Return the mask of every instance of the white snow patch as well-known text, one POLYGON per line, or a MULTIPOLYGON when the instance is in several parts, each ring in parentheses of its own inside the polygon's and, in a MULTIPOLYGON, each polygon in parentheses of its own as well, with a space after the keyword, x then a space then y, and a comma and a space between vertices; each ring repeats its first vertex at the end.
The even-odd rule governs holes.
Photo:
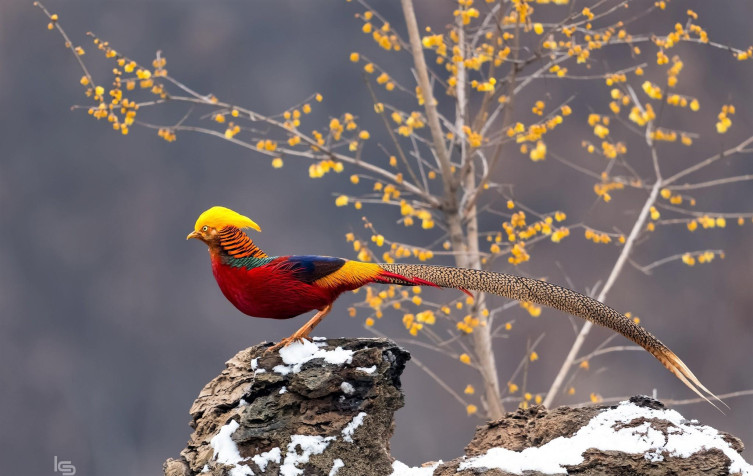
POLYGON ((252 459, 259 467, 260 471, 265 471, 268 464, 271 462, 279 464, 281 459, 281 452, 280 448, 276 447, 266 452, 262 453, 258 455, 254 455, 252 459))
POLYGON ((353 385, 347 382, 342 382, 340 387, 343 393, 344 393, 348 395, 352 395, 355 391, 353 385))
POLYGON ((264 373, 267 371, 265 369, 261 368, 258 367, 258 358, 255 358, 251 360, 251 368, 254 372, 254 374, 259 374, 264 373))
POLYGON ((311 455, 321 454, 335 437, 329 437, 302 435, 292 435, 291 440, 287 448, 287 453, 280 469, 280 476, 297 476, 303 474, 303 469, 299 469, 297 465, 307 463, 311 455), (300 453, 295 449, 300 447, 300 453))
POLYGON ((283 386, 279 391, 278 393, 281 394, 283 394, 287 392, 287 390, 286 386, 283 386))
POLYGON ((238 403, 237 405, 238 407, 247 406, 249 405, 249 402, 242 398, 241 398, 238 403))
POLYGON ((405 464, 401 462, 396 460, 392 464, 393 470, 390 476, 431 476, 436 468, 443 462, 441 461, 435 462, 433 465, 424 467, 410 467, 405 464))
POLYGON ((210 444, 214 450, 213 458, 218 462, 223 464, 234 465, 234 468, 229 472, 230 476, 251 476, 255 473, 247 465, 239 464, 243 460, 236 445, 231 436, 240 425, 237 421, 231 420, 228 424, 224 425, 217 434, 210 440, 210 444))
POLYGON ((201 473, 198 474, 201 474, 208 473, 211 471, 206 463, 202 469, 201 473))
POLYGON ((314 342, 315 341, 325 341, 328 339, 325 337, 320 336, 316 336, 312 338, 314 342))
POLYGON ((362 425, 364 418, 368 415, 364 412, 360 412, 359 414, 354 417, 351 421, 342 431, 344 441, 351 443, 353 442, 352 436, 355 431, 358 427, 362 425))
POLYGON ((692 426, 675 410, 656 410, 638 406, 629 402, 623 402, 616 408, 601 412, 570 438, 559 437, 540 447, 533 447, 517 452, 501 448, 492 448, 483 455, 469 459, 460 464, 459 470, 471 468, 495 468, 520 475, 525 471, 538 471, 546 473, 565 473, 565 465, 577 465, 583 462, 583 452, 591 447, 605 452, 611 450, 631 453, 643 453, 644 457, 652 461, 662 461, 664 454, 684 458, 704 449, 718 448, 731 460, 730 473, 740 473, 744 476, 753 476, 753 465, 748 464, 722 437, 717 430, 706 426, 692 426), (666 439, 662 432, 654 429, 646 422, 636 427, 613 429, 614 425, 628 423, 639 417, 663 419, 675 425, 680 431, 668 433, 666 439))
POLYGON ((354 352, 338 347, 333 350, 323 350, 315 343, 305 340, 302 342, 295 342, 287 346, 280 349, 279 353, 285 365, 279 365, 274 367, 273 371, 282 375, 286 375, 292 372, 295 373, 299 372, 303 364, 313 359, 322 358, 329 364, 340 365, 351 363, 354 352))
POLYGON ((336 458, 333 462, 333 466, 328 475, 329 476, 335 476, 339 470, 340 468, 344 467, 344 463, 342 459, 336 458))
POLYGON ((374 365, 370 367, 357 367, 356 370, 369 374, 371 374, 375 372, 376 370, 376 365, 374 365))

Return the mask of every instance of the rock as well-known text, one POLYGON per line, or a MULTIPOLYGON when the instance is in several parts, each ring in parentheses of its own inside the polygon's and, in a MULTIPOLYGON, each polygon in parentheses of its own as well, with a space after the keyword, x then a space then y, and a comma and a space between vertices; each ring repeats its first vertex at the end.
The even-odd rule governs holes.
POLYGON ((163 466, 164 476, 235 476, 256 475, 369 476, 373 475, 416 476, 543 474, 566 473, 584 475, 617 474, 663 475, 668 474, 709 475, 739 473, 753 476, 753 467, 741 459, 742 443, 738 438, 686 419, 656 400, 640 396, 614 406, 562 407, 550 411, 540 406, 519 410, 478 428, 463 457, 444 463, 427 463, 420 468, 410 468, 392 458, 389 451, 394 412, 404 405, 399 380, 410 355, 388 339, 329 339, 293 345, 266 355, 267 343, 243 350, 227 362, 225 370, 203 388, 191 409, 193 434, 178 459, 168 459, 163 466))
POLYGON ((384 339, 331 339, 292 345, 277 352, 264 354, 269 345, 258 345, 242 351, 227 362, 225 370, 203 388, 190 410, 193 433, 179 460, 168 460, 164 466, 164 475, 177 476, 203 474, 218 476, 256 474, 312 475, 349 474, 391 474, 393 459, 389 452, 389 442, 393 432, 393 413, 404 405, 400 388, 400 376, 410 355, 391 341, 384 339))
POLYGON ((743 446, 738 438, 692 421, 687 421, 675 410, 665 410, 663 403, 644 396, 638 396, 614 406, 592 406, 580 408, 560 407, 550 412, 540 405, 507 414, 504 418, 478 427, 475 436, 466 448, 466 456, 440 465, 435 469, 434 476, 461 475, 505 475, 516 474, 537 475, 562 473, 584 475, 665 475, 669 474, 704 475, 753 474, 753 466, 747 464, 741 457, 743 446))

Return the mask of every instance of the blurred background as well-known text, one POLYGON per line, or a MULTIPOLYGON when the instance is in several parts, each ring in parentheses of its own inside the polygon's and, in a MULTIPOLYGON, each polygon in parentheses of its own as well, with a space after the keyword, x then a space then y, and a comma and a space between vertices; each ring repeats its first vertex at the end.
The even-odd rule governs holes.
MULTIPOLYGON (((270 254, 318 254, 354 257, 343 235, 361 229, 360 212, 335 208, 333 192, 355 193, 343 175, 310 181, 306 165, 289 160, 281 170, 271 169, 268 158, 208 136, 182 134, 170 145, 151 131, 136 127, 125 137, 70 106, 84 103, 78 65, 32 1, 4 0, 0 5, 0 218, 0 426, 0 461, 5 475, 52 475, 53 459, 70 460, 82 475, 160 474, 163 460, 178 456, 190 433, 188 409, 203 385, 221 371, 226 360, 244 347, 290 335, 304 319, 276 322, 244 317, 225 300, 213 280, 205 247, 185 239, 200 211, 219 203, 249 215, 264 228, 256 243, 270 254)), ((47 0, 76 45, 84 45, 95 76, 109 80, 108 69, 83 33, 93 30, 126 55, 148 65, 158 49, 164 52, 170 74, 193 88, 266 114, 276 114, 318 91, 326 100, 315 107, 323 120, 350 110, 372 131, 373 144, 388 141, 375 116, 359 67, 347 61, 350 51, 376 52, 372 39, 360 32, 359 6, 344 2, 175 1, 121 2, 47 0)), ((753 223, 691 234, 682 227, 660 232, 634 258, 644 264, 684 250, 724 248, 728 259, 690 268, 678 262, 657 268, 650 277, 628 267, 608 296, 608 304, 641 317, 643 324, 680 355, 705 385, 718 394, 753 388, 753 292, 753 223)), ((686 70, 681 78, 703 105, 693 126, 708 133, 696 149, 662 148, 668 166, 700 160, 753 134, 753 62, 737 62, 722 50, 698 47, 683 49, 686 70), (725 102, 737 105, 731 130, 724 137, 712 133, 717 112, 725 102)), ((392 455, 408 464, 458 457, 480 422, 413 364, 402 376, 407 405, 398 414, 392 455)), ((694 396, 644 352, 612 354, 594 361, 576 383, 576 395, 559 398, 557 404, 585 402, 593 391, 606 397, 658 392, 659 398, 688 398, 694 396)), ((495 344, 503 384, 526 351, 526 341, 547 333, 529 375, 530 392, 546 392, 575 336, 567 317, 547 309, 536 320, 517 307, 506 318, 517 320, 513 334, 495 344)), ((589 209, 594 197, 589 184, 581 194, 567 189, 575 174, 569 169, 544 168, 518 156, 499 167, 497 181, 538 184, 527 191, 520 184, 518 197, 541 212, 562 209, 573 219, 604 225, 616 209, 634 214, 627 199, 614 208, 589 209)), ((618 247, 595 247, 576 232, 561 246, 543 246, 518 272, 545 277, 584 291, 605 280, 616 258, 618 247)), ((709 3, 698 1, 675 2, 640 25, 641 30, 667 32, 693 7, 713 40, 745 49, 752 43, 753 4, 742 0, 709 3)), ((573 118, 561 138, 562 155, 583 156, 579 140, 591 134, 585 120, 590 104, 606 105, 604 83, 550 83, 546 85, 557 98, 576 93, 573 118)), ((731 409, 723 415, 704 403, 677 408, 684 415, 741 437, 750 449, 753 444, 753 396, 730 400, 731 409)), ((753 210, 753 187, 746 185, 715 190, 699 201, 698 210, 740 212, 753 210)), ((346 309, 357 297, 346 295, 315 332, 323 336, 368 336, 361 316, 349 318, 346 309)), ((429 351, 408 345, 415 356, 439 372, 457 392, 477 380, 468 367, 429 351)), ((444 32, 452 2, 417 1, 419 23, 444 32)), ((396 215, 379 208, 368 211, 383 233, 400 238, 404 227, 395 224, 396 215)), ((726 175, 753 172, 750 155, 721 162, 716 172, 726 175)), ((407 337, 398 314, 387 313, 377 328, 393 337, 407 337)), ((380 2, 379 10, 403 32, 398 2, 380 2)), ((585 348, 591 350, 610 334, 600 329, 593 331, 585 348)), ((381 64, 404 64, 405 57, 381 55, 381 64)), ((635 157, 643 172, 651 176, 647 157, 635 157)), ((499 229, 499 218, 484 223, 487 229, 499 229)), ((405 234, 421 245, 432 239, 405 234)))

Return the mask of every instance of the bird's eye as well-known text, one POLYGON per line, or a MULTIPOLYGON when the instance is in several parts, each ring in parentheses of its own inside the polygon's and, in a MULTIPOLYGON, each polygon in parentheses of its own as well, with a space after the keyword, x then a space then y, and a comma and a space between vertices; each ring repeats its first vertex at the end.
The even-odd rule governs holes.
POLYGON ((208 232, 208 225, 207 227, 206 225, 202 227, 202 231, 206 232, 207 230, 208 232))

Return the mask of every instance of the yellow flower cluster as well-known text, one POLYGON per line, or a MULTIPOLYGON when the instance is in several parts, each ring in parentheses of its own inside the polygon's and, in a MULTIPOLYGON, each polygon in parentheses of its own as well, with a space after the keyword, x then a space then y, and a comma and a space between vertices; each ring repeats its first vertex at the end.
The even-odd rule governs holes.
MULTIPOLYGON (((552 130, 564 121, 563 116, 571 113, 569 106, 563 106, 562 111, 562 115, 558 114, 554 116, 542 123, 533 124, 527 128, 519 122, 507 129, 506 133, 508 137, 515 137, 517 143, 527 142, 538 143, 542 139, 543 135, 552 130)), ((544 154, 546 153, 544 144, 536 156, 540 155, 542 149, 544 154)), ((521 153, 528 153, 527 147, 521 147, 521 153)))
POLYGON ((305 114, 309 114, 312 109, 310 103, 305 103, 300 110, 296 108, 291 110, 285 111, 283 114, 284 122, 284 126, 289 129, 294 129, 300 126, 301 110, 305 114))
MULTIPOLYGON (((224 135, 227 139, 231 139, 232 138, 240 132, 241 130, 240 126, 231 121, 228 125, 227 129, 225 130, 224 135)), ((258 149, 258 145, 257 143, 257 147, 258 149)))
POLYGON ((608 234, 604 233, 600 233, 593 230, 586 228, 584 235, 586 239, 596 243, 606 244, 611 242, 612 238, 608 234))
POLYGON ((541 306, 529 301, 520 301, 520 306, 524 309, 533 317, 539 317, 542 311, 541 306))
POLYGON ((602 154, 609 159, 613 159, 617 157, 617 155, 622 155, 626 153, 626 145, 622 142, 618 142, 615 144, 605 141, 603 141, 601 145, 602 145, 602 154))
POLYGON ((741 61, 743 61, 749 59, 753 56, 753 46, 750 46, 747 50, 739 52, 736 54, 736 58, 741 61))
POLYGON ((661 88, 657 85, 656 85, 649 81, 645 81, 642 85, 642 88, 646 95, 653 99, 659 100, 662 99, 663 95, 661 88))
MULTIPOLYGON (((549 72, 554 73, 559 77, 563 77, 567 75, 568 69, 559 65, 553 65, 549 70, 549 72)), ((556 43, 549 41, 544 41, 544 47, 552 49, 556 48, 556 43)))
MULTIPOLYGON (((389 23, 385 22, 377 29, 371 22, 374 17, 372 11, 366 11, 361 17, 365 22, 362 27, 363 33, 372 35, 373 40, 381 47, 386 50, 392 50, 399 51, 401 48, 400 44, 396 35, 392 33, 389 23)), ((358 61, 358 59, 354 59, 351 54, 351 61, 358 61)))
MULTIPOLYGON (((398 128, 398 133, 406 137, 410 136, 415 129, 419 129, 425 126, 423 115, 419 112, 413 111, 398 128)), ((395 118, 393 115, 393 121, 395 118)))
POLYGON ((551 241, 555 243, 559 243, 562 239, 570 235, 570 229, 566 227, 562 227, 557 229, 552 233, 551 237, 551 241))
POLYGON ((658 128, 650 132, 650 138, 656 141, 660 141, 675 142, 678 135, 676 131, 664 129, 665 128, 658 128))
POLYGON ((461 321, 456 324, 457 329, 466 333, 469 334, 473 332, 474 328, 478 327, 481 323, 479 319, 471 316, 472 315, 466 315, 461 321))
POLYGON ((542 116, 545 105, 544 101, 538 100, 537 100, 532 108, 532 112, 537 115, 542 116))
MULTIPOLYGON (((697 263, 702 264, 711 262, 716 256, 714 252, 710 251, 706 251, 697 255, 697 258, 691 254, 687 253, 683 254, 681 259, 686 265, 691 266, 695 265, 697 263)), ((724 254, 720 252, 720 258, 724 259, 724 254)))
POLYGON ((309 174, 310 178, 319 178, 323 177, 327 173, 333 171, 339 173, 343 171, 344 167, 342 163, 330 159, 326 159, 318 162, 309 166, 309 174))
POLYGON ((683 63, 678 56, 673 56, 672 60, 674 64, 669 68, 667 72, 668 76, 667 83, 670 88, 675 87, 678 81, 677 77, 678 77, 679 73, 683 67, 683 63))
POLYGON ((416 336, 423 327, 423 323, 417 321, 416 317, 412 314, 404 314, 402 321, 408 331, 411 335, 416 336))
POLYGON ((534 148, 530 152, 529 156, 532 161, 540 161, 545 159, 546 157, 547 148, 545 143, 543 141, 539 140, 534 148))
POLYGON ((422 38, 422 44, 424 48, 430 49, 434 49, 437 55, 444 57, 447 55, 447 46, 444 40, 444 35, 438 34, 433 35, 427 35, 422 38))
POLYGON ((160 128, 158 131, 158 136, 169 142, 172 142, 176 140, 176 134, 170 129, 164 128, 160 128))
POLYGON ((645 110, 641 111, 639 107, 635 106, 630 110, 629 119, 634 122, 640 126, 642 126, 656 118, 656 116, 652 106, 648 102, 645 106, 645 110))
POLYGON ((620 190, 624 189, 624 184, 617 182, 609 182, 607 183, 600 183, 594 185, 594 192, 606 202, 610 202, 611 198, 610 192, 614 190, 620 190))
POLYGON ((726 219, 723 217, 716 217, 716 218, 706 215, 702 216, 687 223, 688 230, 692 232, 696 230, 699 224, 704 229, 718 228, 722 228, 726 227, 726 219))
POLYGON ((257 150, 271 151, 275 151, 277 148, 277 143, 274 141, 269 139, 265 139, 263 140, 259 140, 256 145, 257 150))
MULTIPOLYGON (((626 82, 627 78, 625 74, 619 74, 611 74, 606 77, 605 82, 607 86, 611 86, 615 84, 615 83, 626 82)), ((636 71, 636 75, 641 75, 642 71, 639 67, 636 71)))
MULTIPOLYGON (((565 220, 566 216, 563 212, 556 212, 554 219, 550 216, 526 226, 525 213, 522 211, 512 215, 510 222, 503 222, 502 227, 507 235, 507 240, 511 242, 528 240, 540 233, 544 235, 549 235, 553 233, 552 225, 555 219, 559 222, 565 220)), ((494 239, 496 243, 502 242, 502 236, 500 232, 494 239)), ((562 231, 558 240, 570 233, 566 232, 562 231)), ((487 240, 491 241, 492 237, 488 235, 487 240)))
POLYGON ((461 18, 463 25, 468 25, 473 18, 479 18, 479 12, 476 8, 472 8, 473 0, 458 0, 459 8, 454 11, 453 15, 461 18))
POLYGON ((672 194, 671 190, 665 188, 660 191, 660 196, 665 199, 670 201, 670 203, 674 205, 678 205, 682 203, 683 199, 681 195, 677 194, 672 194))
POLYGON ((716 124, 716 129, 718 133, 722 134, 727 132, 732 123, 729 115, 735 115, 735 109, 734 105, 724 105, 721 111, 718 115, 718 121, 716 124))
POLYGON ((508 257, 508 262, 514 265, 517 265, 530 259, 530 255, 525 251, 525 242, 520 242, 515 244, 511 250, 512 256, 508 257))
POLYGON ((391 243, 390 247, 390 251, 384 253, 382 256, 385 262, 393 262, 397 259, 407 258, 411 256, 423 262, 433 259, 434 255, 433 251, 422 248, 412 248, 397 244, 398 243, 391 243))
POLYGON ((697 111, 699 108, 699 103, 697 99, 693 98, 689 98, 686 96, 678 94, 669 94, 667 97, 667 104, 679 107, 685 107, 690 106, 690 110, 697 111))

